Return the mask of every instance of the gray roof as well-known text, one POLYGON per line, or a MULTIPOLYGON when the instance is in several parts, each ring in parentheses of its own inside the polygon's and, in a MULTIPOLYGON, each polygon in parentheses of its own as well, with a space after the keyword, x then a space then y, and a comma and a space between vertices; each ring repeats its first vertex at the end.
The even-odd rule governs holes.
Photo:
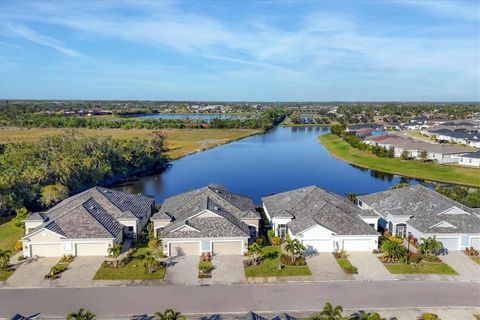
POLYGON ((68 198, 59 203, 45 212, 35 213, 24 221, 39 221, 43 216, 44 223, 33 230, 32 232, 45 228, 68 238, 80 239, 81 238, 114 238, 122 231, 123 225, 118 222, 119 219, 129 219, 133 220, 142 219, 149 216, 154 205, 154 199, 150 197, 131 194, 115 190, 99 187, 94 187, 83 192, 68 198))
POLYGON ((480 233, 480 219, 477 215, 476 210, 465 206, 417 183, 416 185, 371 194, 362 196, 358 196, 358 199, 365 203, 385 218, 388 214, 393 215, 412 217, 406 222, 411 226, 424 233, 480 233), (434 227, 438 224, 442 224, 444 227, 434 227), (454 227, 445 227, 449 225, 454 227))
POLYGON ((250 237, 248 226, 244 221, 246 219, 260 219, 260 215, 256 211, 253 202, 250 198, 232 193, 212 186, 208 186, 169 198, 164 201, 159 211, 152 218, 152 220, 168 219, 172 222, 166 226, 162 232, 161 236, 165 238, 218 237, 250 237), (208 210, 218 215, 214 217, 198 217, 197 215, 206 210, 208 210), (182 228, 182 226, 187 226, 190 228, 182 228))
POLYGON ((296 320, 298 319, 286 313, 283 313, 278 315, 271 319, 274 320, 296 320))
POLYGON ((462 157, 471 158, 475 158, 480 159, 480 151, 476 151, 478 152, 467 153, 459 156, 462 157))
POLYGON ((288 224, 289 229, 295 234, 300 233, 314 226, 319 225, 324 227, 339 235, 374 235, 379 234, 359 217, 365 213, 347 199, 314 186, 307 187, 263 197, 262 200, 267 210, 271 217, 285 217, 287 212, 293 218, 288 224))

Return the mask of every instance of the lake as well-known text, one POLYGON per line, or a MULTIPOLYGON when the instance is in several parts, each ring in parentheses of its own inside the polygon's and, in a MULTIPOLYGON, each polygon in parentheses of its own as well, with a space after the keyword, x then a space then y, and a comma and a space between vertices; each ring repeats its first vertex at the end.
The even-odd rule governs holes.
POLYGON ((150 119, 183 119, 198 120, 209 121, 215 118, 222 119, 237 119, 242 120, 250 118, 249 116, 236 115, 232 114, 204 114, 206 113, 198 114, 178 114, 160 113, 158 114, 148 114, 144 115, 134 116, 135 118, 150 119))
MULTIPOLYGON (((311 185, 315 185, 338 194, 345 195, 350 192, 358 194, 370 193, 385 190, 401 181, 408 181, 408 179, 356 167, 332 157, 317 140, 318 135, 329 133, 329 127, 277 127, 263 134, 254 136, 191 155, 172 162, 172 166, 161 173, 143 177, 116 186, 116 188, 133 193, 141 193, 154 196, 160 204, 165 198, 212 183, 224 186, 229 191, 250 196, 257 204, 261 202, 260 198, 266 195, 311 185)), ((418 180, 411 180, 413 184, 418 180)))

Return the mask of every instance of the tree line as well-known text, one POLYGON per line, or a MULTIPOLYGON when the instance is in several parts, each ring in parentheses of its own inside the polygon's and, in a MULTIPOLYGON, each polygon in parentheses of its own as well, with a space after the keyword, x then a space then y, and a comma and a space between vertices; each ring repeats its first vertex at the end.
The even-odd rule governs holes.
POLYGON ((87 137, 74 130, 70 130, 61 135, 41 138, 37 143, 11 143, 0 146, 0 214, 9 214, 19 208, 25 207, 31 210, 37 210, 48 207, 72 194, 96 185, 104 183, 142 171, 159 169, 166 161, 163 155, 165 143, 165 135, 160 132, 153 132, 150 139, 133 138, 124 140, 117 140, 110 137, 87 137))

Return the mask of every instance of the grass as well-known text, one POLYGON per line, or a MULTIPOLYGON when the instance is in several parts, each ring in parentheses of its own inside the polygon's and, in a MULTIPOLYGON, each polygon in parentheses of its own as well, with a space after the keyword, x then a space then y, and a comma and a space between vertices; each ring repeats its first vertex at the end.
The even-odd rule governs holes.
POLYGON ((471 257, 471 259, 475 262, 480 265, 480 256, 476 256, 478 257, 471 257))
POLYGON ((347 259, 349 258, 338 258, 336 260, 339 266, 347 273, 357 273, 357 268, 351 264, 351 262, 347 259))
MULTIPOLYGON (((204 150, 210 148, 262 132, 260 129, 166 129, 161 130, 167 134, 167 146, 168 150, 166 153, 169 158, 176 159, 191 153, 204 150)), ((9 128, 5 129, 0 129, 0 143, 19 142, 33 142, 38 141, 41 137, 58 135, 65 131, 65 129, 46 128, 35 128, 31 129, 17 128, 9 128)), ((149 138, 153 130, 143 129, 77 129, 83 134, 87 136, 110 136, 115 139, 128 139, 133 137, 144 138, 149 138)))
POLYGON ((123 267, 119 268, 110 268, 104 262, 102 265, 94 276, 94 280, 134 280, 157 279, 163 279, 165 275, 165 268, 158 268, 154 273, 148 273, 146 269, 143 265, 143 259, 145 254, 151 250, 147 248, 139 248, 133 255, 133 259, 129 263, 123 267))
POLYGON ((358 166, 388 173, 426 180, 452 183, 477 187, 480 187, 480 180, 478 177, 480 173, 480 169, 440 165, 413 160, 402 160, 398 158, 379 158, 369 152, 359 150, 352 147, 342 139, 332 134, 328 134, 319 136, 320 142, 332 156, 358 166))
POLYGON ((23 234, 23 229, 19 228, 14 225, 13 220, 12 222, 11 220, 0 225, 0 248, 6 249, 12 251, 12 255, 16 252, 14 249, 15 243, 21 238, 23 234))
POLYGON ((436 274, 457 275, 458 273, 445 263, 440 263, 422 262, 418 264, 395 263, 393 264, 383 264, 392 274, 436 274))
POLYGON ((0 281, 6 281, 14 272, 14 270, 0 270, 0 281))
POLYGON ((262 248, 262 255, 266 256, 262 263, 256 266, 250 266, 245 268, 245 275, 248 277, 264 277, 287 276, 307 276, 311 275, 310 269, 306 266, 286 266, 282 269, 279 269, 280 261, 281 250, 280 246, 267 246, 262 248))

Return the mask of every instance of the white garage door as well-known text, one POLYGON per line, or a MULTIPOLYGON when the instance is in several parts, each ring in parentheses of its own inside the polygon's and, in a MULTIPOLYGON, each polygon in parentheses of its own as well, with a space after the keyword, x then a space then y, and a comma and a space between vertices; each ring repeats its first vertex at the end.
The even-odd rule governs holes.
POLYGON ((242 253, 242 241, 228 241, 223 242, 213 242, 212 244, 213 254, 228 255, 241 255, 242 253))
POLYGON ((32 244, 31 247, 31 256, 48 257, 59 257, 63 255, 62 248, 61 244, 32 244))
POLYGON ((198 242, 170 242, 169 247, 170 245, 170 254, 171 256, 184 255, 200 255, 200 243, 198 242))
POLYGON ((323 252, 334 252, 333 241, 330 239, 326 240, 305 240, 301 243, 306 247, 306 252, 308 253, 323 252))
POLYGON ((97 243, 76 243, 76 255, 79 256, 107 256, 108 254, 107 249, 108 251, 108 246, 106 242, 101 242, 97 243))
POLYGON ((449 250, 458 250, 459 248, 459 238, 448 238, 436 237, 436 240, 442 243, 443 248, 445 248, 449 250))
POLYGON ((471 246, 478 250, 480 249, 480 237, 477 237, 473 238, 472 236, 471 241, 471 246))
POLYGON ((343 249, 347 251, 371 251, 377 248, 374 248, 373 241, 369 239, 346 239, 344 240, 343 241, 343 249))

